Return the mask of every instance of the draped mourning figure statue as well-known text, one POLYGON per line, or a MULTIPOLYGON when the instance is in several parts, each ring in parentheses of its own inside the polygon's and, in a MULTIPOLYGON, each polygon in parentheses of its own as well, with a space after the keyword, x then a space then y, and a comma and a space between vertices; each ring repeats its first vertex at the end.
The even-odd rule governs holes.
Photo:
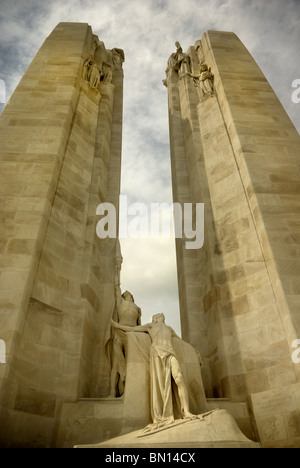
MULTIPOLYGON (((190 412, 188 389, 183 374, 181 362, 173 345, 175 340, 179 340, 182 346, 192 347, 179 338, 171 327, 165 324, 165 318, 164 314, 157 314, 152 317, 152 323, 147 324, 134 327, 129 327, 113 321, 112 324, 115 329, 124 332, 130 332, 147 333, 150 337, 151 341, 150 350, 150 399, 152 422, 146 429, 146 431, 151 431, 173 423, 177 419, 194 419, 198 417, 190 412), (175 409, 176 404, 177 405, 177 415, 175 409)), ((201 394, 202 388, 197 390, 201 394)), ((142 350, 145 354, 148 350, 142 350)), ((205 401, 205 396, 203 391, 203 397, 205 401)))

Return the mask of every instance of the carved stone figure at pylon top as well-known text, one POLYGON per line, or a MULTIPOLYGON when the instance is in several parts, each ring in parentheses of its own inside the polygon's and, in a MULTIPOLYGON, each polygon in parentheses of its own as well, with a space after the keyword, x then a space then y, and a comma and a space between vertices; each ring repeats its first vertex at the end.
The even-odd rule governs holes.
POLYGON ((184 60, 186 56, 185 52, 184 54, 180 44, 177 40, 175 44, 177 49, 174 56, 175 62, 174 69, 180 70, 181 65, 184 60))
POLYGON ((200 66, 200 79, 201 81, 205 81, 207 79, 213 79, 213 75, 211 72, 211 68, 204 62, 202 62, 200 66))
POLYGON ((100 81, 102 81, 104 83, 111 83, 113 75, 113 67, 110 63, 104 62, 103 63, 102 71, 100 73, 100 81))
POLYGON ((84 63, 82 75, 83 80, 87 81, 92 89, 98 89, 100 83, 111 83, 113 78, 113 71, 121 70, 122 64, 125 60, 124 50, 117 48, 108 51, 105 47, 104 42, 95 37, 92 46, 90 56, 84 63))
POLYGON ((212 72, 211 73, 211 68, 204 62, 203 61, 200 65, 200 75, 199 77, 201 93, 203 98, 206 95, 214 96, 214 76, 212 72))
POLYGON ((185 74, 190 72, 190 60, 189 56, 185 53, 184 53, 180 44, 177 40, 175 44, 176 48, 176 52, 172 53, 168 60, 168 66, 166 72, 170 70, 174 70, 178 72, 179 76, 183 76, 185 74))
POLYGON ((125 55, 123 50, 118 48, 113 48, 112 51, 112 62, 116 70, 120 70, 122 68, 122 64, 125 60, 125 55))

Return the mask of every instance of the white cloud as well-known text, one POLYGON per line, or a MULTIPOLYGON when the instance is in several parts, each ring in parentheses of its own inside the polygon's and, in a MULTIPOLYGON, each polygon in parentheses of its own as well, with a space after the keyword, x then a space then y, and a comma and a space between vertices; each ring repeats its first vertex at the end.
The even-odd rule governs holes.
POLYGON ((121 240, 122 253, 125 260, 121 273, 122 287, 132 292, 135 298, 136 303, 142 308, 142 320, 144 324, 150 321, 153 314, 163 312, 166 317, 166 322, 174 328, 179 335, 180 327, 178 295, 176 271, 175 250, 175 242, 171 239, 140 239, 136 240, 128 238, 121 240))

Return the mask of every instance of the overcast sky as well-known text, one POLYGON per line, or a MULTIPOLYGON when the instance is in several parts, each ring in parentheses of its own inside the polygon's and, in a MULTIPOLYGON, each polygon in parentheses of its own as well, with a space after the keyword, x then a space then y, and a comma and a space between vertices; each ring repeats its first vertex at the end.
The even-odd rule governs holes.
MULTIPOLYGON (((300 0, 294 0, 83 0, 42 0, 0 0, 0 79, 5 80, 7 98, 11 95, 26 69, 45 39, 59 22, 87 22, 109 49, 116 47, 124 49, 126 57, 125 62, 123 140, 122 193, 128 195, 130 202, 172 202, 167 104, 167 89, 162 85, 168 56, 176 50, 174 44, 177 39, 185 51, 209 29, 235 32, 247 47, 269 81, 299 132, 300 128, 300 105, 291 101, 293 79, 300 79, 299 55, 300 33, 300 0)), ((143 313, 143 323, 148 322, 154 313, 165 312, 168 322, 180 333, 175 250, 174 239, 125 239, 121 242, 124 261, 122 275, 122 288, 132 292, 143 313)), ((0 102, 0 111, 4 107, 0 102)))

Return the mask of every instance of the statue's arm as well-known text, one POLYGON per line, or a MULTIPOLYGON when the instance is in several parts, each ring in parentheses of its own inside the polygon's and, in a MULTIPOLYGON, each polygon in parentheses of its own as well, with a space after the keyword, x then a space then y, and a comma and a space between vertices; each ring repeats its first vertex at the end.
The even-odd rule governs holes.
POLYGON ((119 307, 121 303, 123 298, 122 297, 121 289, 119 285, 116 282, 115 284, 115 298, 117 307, 119 307))
POLYGON ((118 239, 117 238, 116 245, 116 249, 114 261, 115 273, 114 285, 115 293, 115 298, 117 307, 119 307, 123 299, 120 284, 120 275, 123 259, 122 257, 120 244, 118 239))
POLYGON ((136 327, 127 326, 123 325, 112 320, 111 319, 112 326, 118 329, 122 330, 126 332, 148 332, 151 326, 151 324, 147 324, 142 326, 134 326, 136 327))

